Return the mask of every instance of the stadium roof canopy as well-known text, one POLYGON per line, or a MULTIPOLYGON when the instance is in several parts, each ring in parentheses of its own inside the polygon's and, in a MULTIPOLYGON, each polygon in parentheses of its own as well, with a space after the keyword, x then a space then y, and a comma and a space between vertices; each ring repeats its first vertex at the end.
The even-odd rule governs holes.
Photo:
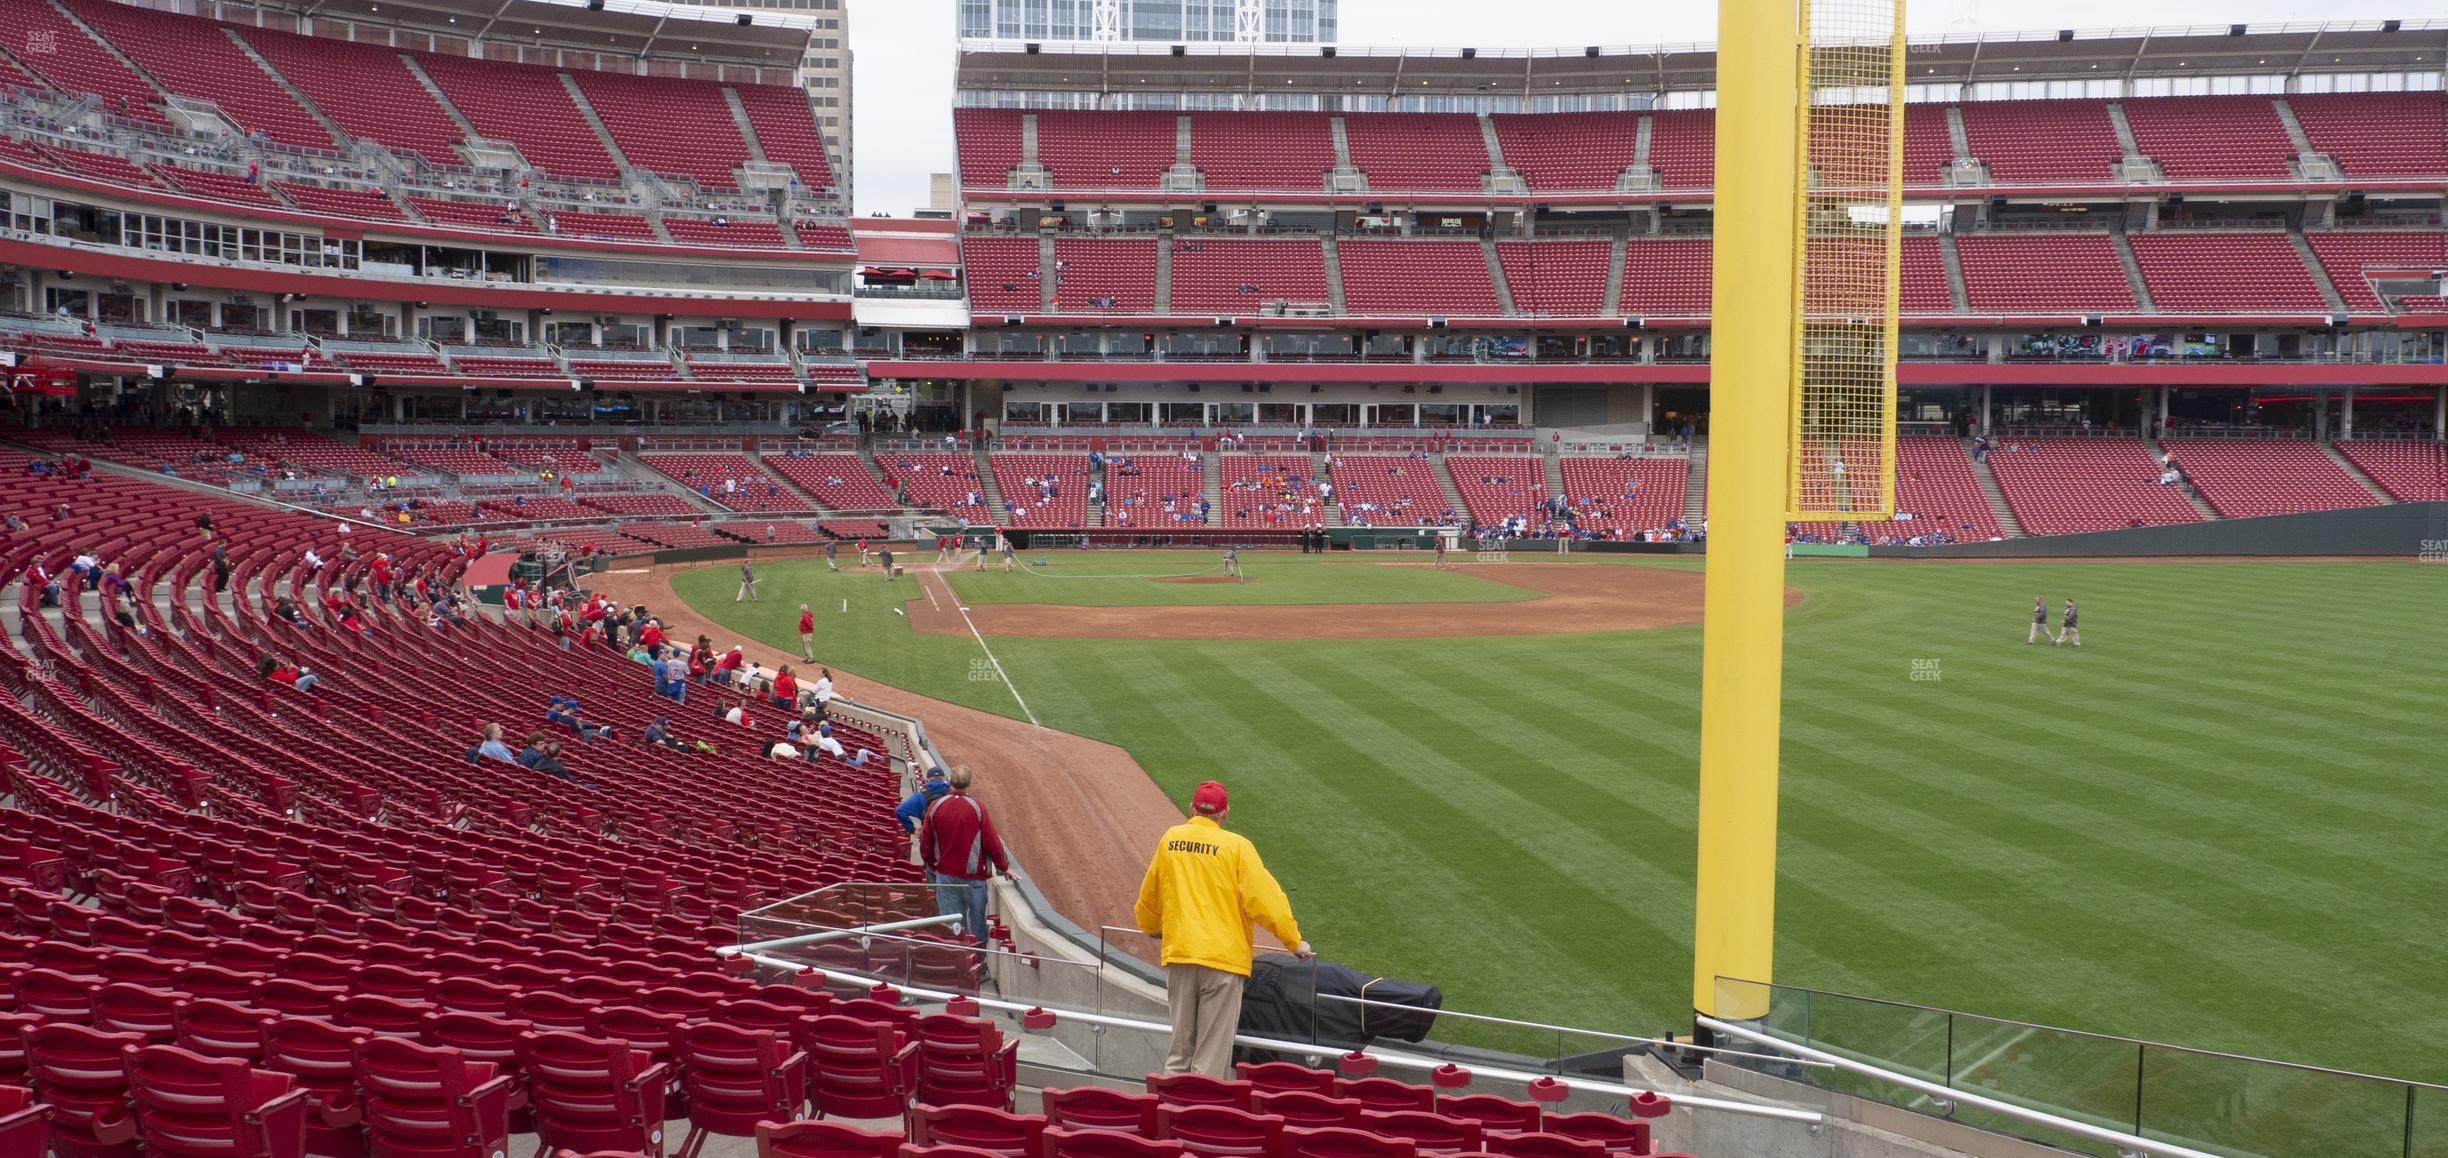
MULTIPOLYGON (((321 33, 332 36, 332 22, 401 29, 448 40, 482 40, 494 46, 522 46, 526 51, 577 50, 613 55, 743 63, 794 69, 818 20, 810 14, 665 3, 655 0, 267 0, 254 6, 268 13, 315 20, 321 33)), ((239 5, 220 5, 222 19, 239 19, 239 5)), ((271 18, 274 27, 290 27, 271 18)))
MULTIPOLYGON (((1343 93, 1408 97, 1459 94, 1542 96, 1588 93, 1704 91, 1715 87, 1713 44, 1525 49, 1399 49, 1281 43, 1077 43, 964 40, 955 86, 962 90, 1124 93, 1134 90, 1233 93, 1343 93)), ((2448 55, 2448 18, 2416 20, 2007 33, 1913 38, 1907 51, 1910 83, 1940 85, 2025 81, 2270 74, 2440 72, 2448 55)))

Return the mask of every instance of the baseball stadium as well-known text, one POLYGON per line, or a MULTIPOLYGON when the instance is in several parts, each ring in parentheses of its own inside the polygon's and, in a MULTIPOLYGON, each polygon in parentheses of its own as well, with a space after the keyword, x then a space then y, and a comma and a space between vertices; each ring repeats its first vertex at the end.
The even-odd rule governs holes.
POLYGON ((715 7, 618 0, 0 0, 0 581, 0 1158, 2295 1158, 2448 1157, 2448 759, 2448 18, 1908 35, 1901 0, 1720 0, 1713 43, 1475 48, 1339 45, 1336 0, 962 0, 947 98, 903 76, 859 88, 946 130, 952 149, 926 207, 854 199, 849 8, 840 0, 715 7))

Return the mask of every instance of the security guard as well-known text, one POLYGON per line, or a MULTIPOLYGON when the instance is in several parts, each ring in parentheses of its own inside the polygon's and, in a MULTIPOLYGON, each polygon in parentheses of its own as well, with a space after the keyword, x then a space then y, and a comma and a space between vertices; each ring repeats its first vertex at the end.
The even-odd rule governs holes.
POLYGON ((1248 839, 1223 828, 1229 797, 1220 782, 1206 781, 1194 791, 1191 818, 1165 832, 1143 880, 1134 911, 1140 930, 1161 940, 1161 963, 1165 967, 1172 1035, 1165 1073, 1197 1072, 1228 1079, 1244 989, 1252 967, 1252 924, 1265 928, 1303 960, 1314 956, 1308 943, 1302 939, 1285 894, 1248 839))

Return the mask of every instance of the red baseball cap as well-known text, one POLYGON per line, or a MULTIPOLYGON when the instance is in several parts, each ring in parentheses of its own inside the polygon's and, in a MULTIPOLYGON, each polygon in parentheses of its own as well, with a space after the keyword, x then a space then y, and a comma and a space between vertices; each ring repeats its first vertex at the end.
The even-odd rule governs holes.
POLYGON ((1228 806, 1228 795, 1223 785, 1216 781, 1211 780, 1201 783, 1194 792, 1192 803, 1193 812, 1203 815, 1215 815, 1225 812, 1228 806))

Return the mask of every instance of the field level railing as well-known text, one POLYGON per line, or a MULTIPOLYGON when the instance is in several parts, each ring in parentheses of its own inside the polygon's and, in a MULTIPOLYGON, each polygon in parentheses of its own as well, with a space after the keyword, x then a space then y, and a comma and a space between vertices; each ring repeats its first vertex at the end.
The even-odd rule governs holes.
POLYGON ((1724 1040, 1747 1042, 1819 1064, 1803 1080, 1846 1094, 2094 1154, 2217 1155, 2363 1155, 2414 1158, 2448 1149, 2448 1086, 1826 991, 1720 977, 1717 984, 1768 1015, 1736 1024, 1703 1017, 1700 1023, 1724 1040))

